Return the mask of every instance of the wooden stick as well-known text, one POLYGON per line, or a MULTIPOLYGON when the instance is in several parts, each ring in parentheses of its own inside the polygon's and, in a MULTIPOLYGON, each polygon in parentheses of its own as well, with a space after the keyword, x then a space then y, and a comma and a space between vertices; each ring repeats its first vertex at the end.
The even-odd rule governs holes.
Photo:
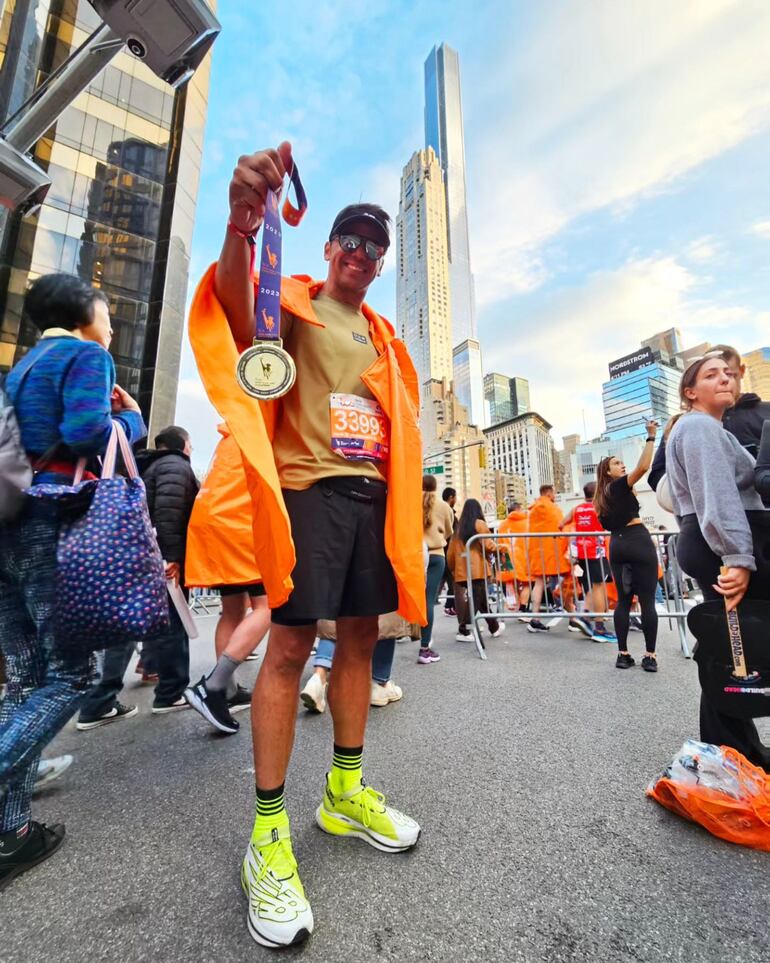
MULTIPOLYGON (((734 671, 735 678, 748 678, 748 673, 739 622, 738 614, 736 609, 729 611, 727 610, 728 600, 725 596, 724 600, 734 671)), ((730 569, 723 565, 720 569, 720 575, 726 575, 730 569)))

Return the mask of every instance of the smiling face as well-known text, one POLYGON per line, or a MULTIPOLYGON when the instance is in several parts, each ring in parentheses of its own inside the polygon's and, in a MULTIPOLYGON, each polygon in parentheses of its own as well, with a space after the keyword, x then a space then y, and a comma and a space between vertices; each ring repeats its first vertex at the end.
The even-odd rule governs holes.
MULTIPOLYGON (((329 262, 328 281, 336 290, 348 292, 363 298, 368 288, 378 273, 382 260, 373 261, 368 257, 362 243, 355 251, 345 252, 340 245, 339 239, 335 237, 332 241, 326 242, 324 250, 324 258, 329 262)), ((365 241, 369 239, 378 245, 382 245, 382 236, 376 226, 364 220, 357 220, 345 224, 344 233, 357 235, 365 241)))
POLYGON ((692 410, 705 412, 721 419, 723 413, 736 402, 736 378, 734 370, 721 358, 708 358, 699 368, 692 384, 683 389, 683 393, 692 410))

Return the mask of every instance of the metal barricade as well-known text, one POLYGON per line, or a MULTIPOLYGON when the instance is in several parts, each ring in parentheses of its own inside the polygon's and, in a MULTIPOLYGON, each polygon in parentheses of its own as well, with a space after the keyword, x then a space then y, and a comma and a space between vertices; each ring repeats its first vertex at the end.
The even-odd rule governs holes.
MULTIPOLYGON (((527 614, 527 619, 534 617, 547 623, 572 617, 591 619, 612 619, 605 591, 606 610, 600 611, 566 609, 565 602, 577 599, 575 567, 580 566, 586 580, 581 580, 586 600, 590 598, 594 587, 589 566, 575 552, 576 538, 601 538, 603 542, 610 534, 605 531, 586 532, 536 532, 475 534, 465 546, 466 573, 471 574, 471 554, 474 544, 481 542, 484 557, 492 556, 493 578, 485 577, 485 610, 481 611, 477 605, 470 578, 465 589, 468 620, 479 657, 486 661, 486 650, 479 628, 480 621, 491 618, 500 621, 521 619, 521 610, 506 610, 506 597, 500 582, 504 556, 512 557, 511 547, 520 540, 524 541, 526 565, 526 578, 517 580, 514 573, 513 584, 527 586, 532 594, 539 579, 541 586, 540 612, 527 614), (486 553, 483 542, 495 542, 495 553, 486 553), (533 561, 540 561, 539 571, 533 572, 533 561), (565 553, 563 546, 565 539, 570 542, 569 551, 565 553), (560 606, 553 605, 556 595, 560 600, 560 606), (546 570, 550 567, 563 570, 551 572, 546 570), (549 563, 546 562, 546 548, 549 552, 549 563), (496 586, 490 593, 490 581, 496 586)), ((676 625, 682 654, 691 659, 686 623, 693 587, 687 583, 676 559, 677 532, 655 531, 650 533, 663 574, 659 584, 662 601, 656 596, 659 617, 676 625)), ((603 557, 603 565, 610 576, 609 559, 603 557)))

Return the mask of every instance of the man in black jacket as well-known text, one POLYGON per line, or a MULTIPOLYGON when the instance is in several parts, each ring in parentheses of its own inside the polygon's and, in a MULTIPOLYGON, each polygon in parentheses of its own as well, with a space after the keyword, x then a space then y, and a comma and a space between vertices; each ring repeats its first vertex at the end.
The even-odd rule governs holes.
MULTIPOLYGON (((154 438, 155 449, 139 452, 137 462, 145 485, 150 516, 166 566, 166 577, 184 586, 184 563, 187 527, 199 486, 190 463, 191 448, 189 434, 182 428, 170 425, 154 438)), ((163 714, 189 707, 182 694, 189 683, 189 640, 174 605, 169 602, 170 628, 163 634, 143 642, 142 661, 146 670, 159 676, 154 695, 153 714, 163 714)), ((93 686, 81 704, 77 728, 84 731, 133 716, 137 711, 136 706, 125 706, 116 699, 123 686, 123 677, 134 651, 133 642, 107 650, 104 654, 99 682, 93 686)))

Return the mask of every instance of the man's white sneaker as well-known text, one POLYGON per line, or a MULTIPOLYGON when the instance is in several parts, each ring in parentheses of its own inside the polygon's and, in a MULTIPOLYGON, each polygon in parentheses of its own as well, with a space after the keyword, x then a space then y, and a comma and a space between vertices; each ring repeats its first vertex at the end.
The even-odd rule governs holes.
POLYGON ((384 685, 374 682, 372 684, 370 702, 370 706, 384 706, 392 702, 399 701, 403 695, 403 690, 389 679, 384 685))
POLYGON ((320 676, 314 672, 300 693, 300 698, 304 706, 312 712, 323 713, 326 707, 326 694, 327 684, 322 682, 320 676))
POLYGON ((285 825, 250 843, 241 868, 241 885, 248 899, 247 925, 252 938, 264 947, 278 948, 302 943, 312 932, 314 923, 312 911, 304 893, 292 849, 289 826, 285 825))
POLYGON ((504 633, 505 629, 505 622, 499 622, 498 629, 490 634, 492 638, 496 638, 500 636, 504 633))

